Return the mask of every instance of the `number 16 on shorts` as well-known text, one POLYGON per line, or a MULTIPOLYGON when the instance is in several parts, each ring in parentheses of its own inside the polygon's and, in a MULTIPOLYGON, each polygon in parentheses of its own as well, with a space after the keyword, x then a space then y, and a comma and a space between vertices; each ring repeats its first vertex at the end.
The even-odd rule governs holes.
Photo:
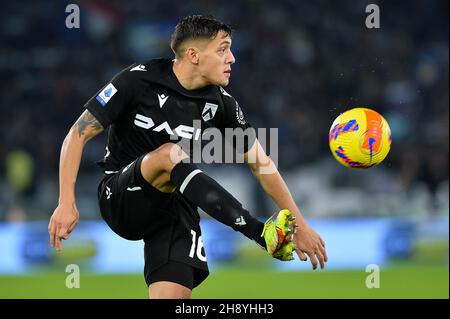
POLYGON ((196 254, 198 259, 204 262, 206 262, 206 255, 205 257, 202 253, 202 248, 204 247, 201 234, 197 240, 197 233, 193 230, 191 230, 192 239, 192 243, 189 255, 189 257, 194 258, 194 254, 196 254))

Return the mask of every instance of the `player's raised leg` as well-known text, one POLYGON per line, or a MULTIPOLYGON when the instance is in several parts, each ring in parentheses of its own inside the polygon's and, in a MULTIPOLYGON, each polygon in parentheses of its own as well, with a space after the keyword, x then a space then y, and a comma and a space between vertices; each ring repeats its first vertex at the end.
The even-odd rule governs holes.
POLYGON ((294 223, 292 214, 286 210, 276 218, 274 222, 266 223, 266 231, 264 224, 255 218, 228 192, 213 179, 201 171, 196 165, 184 162, 188 157, 177 144, 168 143, 163 145, 156 150, 147 154, 141 162, 141 173, 145 180, 162 192, 173 192, 177 187, 180 193, 214 218, 240 232, 266 249, 274 257, 281 260, 290 260, 292 256, 293 245, 288 245, 292 240, 292 234, 294 230, 294 223))

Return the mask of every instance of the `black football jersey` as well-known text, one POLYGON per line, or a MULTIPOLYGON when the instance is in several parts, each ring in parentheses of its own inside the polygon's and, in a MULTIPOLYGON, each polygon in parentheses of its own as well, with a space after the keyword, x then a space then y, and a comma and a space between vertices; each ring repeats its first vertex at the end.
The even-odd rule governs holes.
MULTIPOLYGON (((173 60, 167 59, 155 59, 143 64, 135 63, 119 73, 84 105, 92 113, 105 129, 109 127, 107 146, 105 157, 99 163, 107 173, 116 171, 128 164, 140 156, 154 150, 163 144, 168 142, 177 143, 180 139, 199 140, 206 128, 215 127, 223 133, 226 128, 247 130, 250 126, 245 119, 242 111, 237 101, 221 87, 211 85, 195 90, 187 90, 181 86, 172 69, 173 60)), ((244 151, 248 150, 254 142, 249 139, 245 142, 244 151)))

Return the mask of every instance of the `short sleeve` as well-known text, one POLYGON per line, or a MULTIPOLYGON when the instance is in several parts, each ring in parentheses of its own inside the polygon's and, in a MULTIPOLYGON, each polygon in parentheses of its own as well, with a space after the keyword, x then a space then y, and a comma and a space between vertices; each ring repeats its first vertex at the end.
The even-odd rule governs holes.
POLYGON ((221 88, 221 91, 224 97, 223 99, 224 103, 224 111, 222 119, 222 123, 220 123, 218 127, 227 140, 231 143, 230 133, 232 130, 233 136, 233 147, 239 151, 246 153, 253 145, 256 139, 256 134, 255 130, 248 122, 238 102, 234 98, 221 88))
POLYGON ((90 99, 84 106, 87 109, 91 112, 102 125, 105 128, 112 124, 126 108, 132 105, 135 94, 137 77, 129 70, 135 65, 133 64, 120 72, 107 84, 90 99))

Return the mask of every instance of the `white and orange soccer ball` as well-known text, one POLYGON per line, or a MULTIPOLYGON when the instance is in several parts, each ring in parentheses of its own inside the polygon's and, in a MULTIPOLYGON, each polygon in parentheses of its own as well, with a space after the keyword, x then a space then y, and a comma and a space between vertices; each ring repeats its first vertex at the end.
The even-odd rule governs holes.
POLYGON ((380 163, 385 159, 389 152, 392 141, 390 128, 386 120, 380 114, 373 110, 366 108, 353 108, 341 114, 336 118, 331 127, 329 133, 329 145, 332 153, 336 160, 341 164, 348 167, 363 168, 369 168, 380 163))

